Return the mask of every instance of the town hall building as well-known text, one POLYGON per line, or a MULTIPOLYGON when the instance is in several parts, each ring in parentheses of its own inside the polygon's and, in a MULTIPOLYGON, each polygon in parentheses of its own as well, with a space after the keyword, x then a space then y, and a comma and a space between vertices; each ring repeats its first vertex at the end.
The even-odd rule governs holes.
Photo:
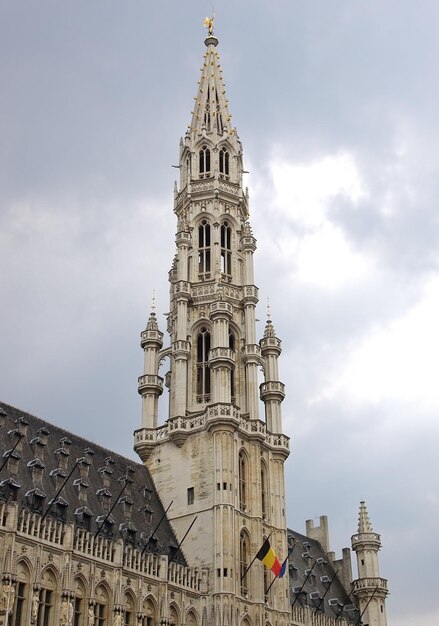
POLYGON ((327 519, 323 516, 317 526, 308 520, 305 535, 287 528, 284 466, 290 452, 288 436, 283 432, 282 407, 286 387, 279 379, 280 341, 271 319, 267 319, 262 338, 255 332, 258 295, 252 264, 257 245, 249 220, 249 197, 242 180, 244 170, 242 145, 231 120, 213 25, 209 19, 202 69, 190 125, 180 142, 179 183, 174 192, 176 253, 169 272, 170 304, 167 320, 167 342, 153 310, 141 335, 145 369, 138 382, 142 405, 140 428, 134 432, 134 448, 142 463, 136 463, 9 405, 0 402, 0 565, 1 571, 0 626, 284 626, 387 625, 385 605, 387 582, 379 573, 380 534, 374 533, 364 501, 360 505, 358 528, 351 540, 359 575, 354 579, 348 547, 339 560, 330 550, 327 519), (256 556, 263 545, 269 545, 284 568, 277 578, 256 556), (163 388, 168 388, 169 406, 164 410, 163 388), (169 373, 160 376, 164 364, 169 373))

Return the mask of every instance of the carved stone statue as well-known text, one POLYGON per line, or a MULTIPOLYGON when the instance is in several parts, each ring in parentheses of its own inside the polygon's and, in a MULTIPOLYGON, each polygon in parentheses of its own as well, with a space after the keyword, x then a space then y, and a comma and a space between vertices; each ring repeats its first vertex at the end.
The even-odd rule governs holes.
POLYGON ((9 594, 9 590, 10 586, 7 582, 2 585, 0 603, 0 610, 3 612, 7 610, 7 606, 9 594))
POLYGON ((66 598, 64 598, 61 603, 60 624, 62 626, 69 626, 72 622, 74 611, 72 602, 66 598))
POLYGON ((16 594, 15 585, 10 583, 9 588, 10 586, 9 593, 9 601, 7 609, 11 614, 13 611, 15 599, 15 592, 16 594))
POLYGON ((95 620, 94 608, 93 605, 90 605, 88 609, 88 626, 94 626, 95 620))
POLYGON ((39 598, 38 593, 35 593, 32 598, 31 615, 31 623, 33 624, 37 621, 39 604, 39 598))
POLYGON ((123 621, 122 616, 123 615, 119 612, 116 612, 114 616, 114 618, 113 622, 114 626, 122 626, 123 621))

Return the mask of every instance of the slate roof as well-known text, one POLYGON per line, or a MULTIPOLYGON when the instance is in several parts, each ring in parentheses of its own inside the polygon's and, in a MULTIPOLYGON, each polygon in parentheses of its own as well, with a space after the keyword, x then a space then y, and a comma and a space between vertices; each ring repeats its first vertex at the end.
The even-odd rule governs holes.
POLYGON ((358 622, 358 611, 354 604, 354 599, 345 588, 323 548, 319 542, 295 531, 288 529, 288 536, 289 550, 294 546, 290 554, 288 563, 289 567, 289 580, 291 603, 306 605, 331 617, 335 618, 339 616, 354 623, 358 622))
POLYGON ((120 538, 140 548, 147 546, 147 551, 174 556, 172 560, 186 564, 181 549, 175 554, 178 542, 166 515, 150 541, 152 534, 164 514, 164 508, 154 487, 152 479, 146 467, 39 418, 0 401, 0 492, 0 499, 16 499, 19 504, 44 515, 52 501, 55 501, 47 514, 83 527, 94 533, 102 526, 100 533, 113 538, 120 538), (71 472, 70 477, 56 499, 56 494, 71 472), (109 513, 108 521, 103 525, 105 518, 109 513))

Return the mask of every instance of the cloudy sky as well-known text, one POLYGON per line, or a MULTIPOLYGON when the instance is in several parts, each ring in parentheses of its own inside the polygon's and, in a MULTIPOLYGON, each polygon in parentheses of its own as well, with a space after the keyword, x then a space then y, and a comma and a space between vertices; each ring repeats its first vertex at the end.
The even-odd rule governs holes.
MULTIPOLYGON (((260 332, 268 296, 276 329, 283 342, 281 374, 289 395, 284 403, 284 426, 292 441, 292 454, 286 465, 289 526, 303 532, 305 519, 328 514, 333 547, 338 553, 356 529, 359 500, 366 500, 375 531, 382 533, 381 574, 389 580, 388 616, 391 626, 433 626, 439 622, 436 575, 438 558, 439 339, 439 221, 439 90, 437 76, 439 8, 438 0, 275 0, 216 0, 216 27, 230 107, 245 150, 253 229, 258 241, 256 281, 260 289, 260 332)), ((131 456, 133 430, 141 424, 137 380, 143 365, 138 341, 155 291, 162 328, 169 308, 167 274, 173 254, 174 224, 172 193, 179 139, 189 121, 204 50, 202 20, 211 10, 210 1, 0 0, 0 395, 3 400, 131 456)))

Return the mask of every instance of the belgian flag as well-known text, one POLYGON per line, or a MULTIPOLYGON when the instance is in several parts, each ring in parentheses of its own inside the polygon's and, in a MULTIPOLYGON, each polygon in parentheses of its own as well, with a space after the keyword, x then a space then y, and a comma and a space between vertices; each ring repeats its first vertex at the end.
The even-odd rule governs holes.
POLYGON ((270 540, 266 539, 263 544, 261 548, 257 553, 256 558, 263 562, 265 566, 273 572, 276 577, 281 573, 282 567, 279 560, 271 546, 269 541, 270 540))

